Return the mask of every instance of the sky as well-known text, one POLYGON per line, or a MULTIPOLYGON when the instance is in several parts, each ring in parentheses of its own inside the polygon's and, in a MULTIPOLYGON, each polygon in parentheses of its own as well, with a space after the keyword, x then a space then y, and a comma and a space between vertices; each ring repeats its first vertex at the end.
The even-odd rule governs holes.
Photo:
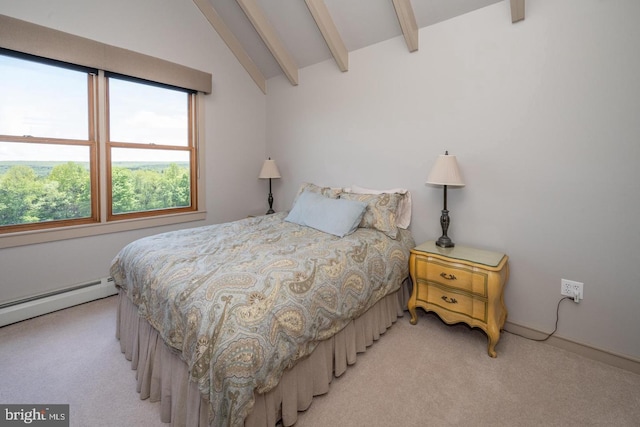
MULTIPOLYGON (((88 86, 86 73, 15 58, 0 54, 0 135, 31 136, 88 140, 88 86)), ((184 92, 156 87, 112 78, 110 82, 110 103, 111 137, 113 141, 184 146, 188 145, 188 95, 184 92)), ((34 144, 0 141, 0 161, 88 161, 89 147, 52 144, 34 144)), ((188 155, 179 152, 180 159, 175 158, 177 152, 170 150, 143 150, 121 148, 113 151, 112 155, 113 161, 188 161, 188 155)))

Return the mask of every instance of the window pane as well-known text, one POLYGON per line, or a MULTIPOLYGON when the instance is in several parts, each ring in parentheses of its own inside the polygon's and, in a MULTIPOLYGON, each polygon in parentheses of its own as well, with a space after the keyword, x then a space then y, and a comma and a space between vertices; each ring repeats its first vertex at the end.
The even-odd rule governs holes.
POLYGON ((110 140, 116 142, 124 142, 179 146, 188 146, 188 96, 186 92, 117 79, 112 77, 109 81, 109 118, 110 140))
POLYGON ((0 55, 0 114, 0 134, 6 135, 43 137, 88 140, 88 82, 86 73, 7 56, 0 55))
POLYGON ((89 167, 90 153, 89 147, 46 144, 39 144, 0 142, 0 226, 25 224, 67 219, 87 218, 91 216, 91 187, 89 167))
POLYGON ((112 148, 112 214, 117 214, 175 208, 191 206, 190 152, 173 150, 112 148))

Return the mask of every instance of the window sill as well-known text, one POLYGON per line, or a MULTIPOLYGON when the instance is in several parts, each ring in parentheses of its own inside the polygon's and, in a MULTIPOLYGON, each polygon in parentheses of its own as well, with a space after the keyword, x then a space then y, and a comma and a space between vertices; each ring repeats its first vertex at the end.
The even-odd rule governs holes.
POLYGON ((134 219, 117 221, 113 222, 74 226, 60 228, 28 231, 13 233, 5 235, 0 235, 0 249, 63 240, 86 237, 133 230, 177 224, 203 220, 206 219, 206 211, 193 212, 134 219))

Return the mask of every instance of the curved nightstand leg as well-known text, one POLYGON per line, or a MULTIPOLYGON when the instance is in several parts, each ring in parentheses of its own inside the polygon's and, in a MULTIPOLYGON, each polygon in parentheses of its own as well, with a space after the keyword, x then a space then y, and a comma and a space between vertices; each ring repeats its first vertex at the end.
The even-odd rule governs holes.
POLYGON ((489 331, 487 332, 488 338, 488 353, 490 357, 495 358, 497 357, 497 354, 495 350, 495 346, 496 346, 500 338, 500 332, 499 328, 489 328, 489 331))
POLYGON ((488 353, 490 357, 495 358, 497 357, 497 354, 495 350, 495 346, 497 343, 498 342, 493 342, 493 340, 490 340, 488 346, 488 353))
POLYGON ((410 322, 413 326, 414 325, 417 323, 417 319, 416 308, 415 306, 413 307, 408 307, 408 311, 409 311, 411 317, 410 322))

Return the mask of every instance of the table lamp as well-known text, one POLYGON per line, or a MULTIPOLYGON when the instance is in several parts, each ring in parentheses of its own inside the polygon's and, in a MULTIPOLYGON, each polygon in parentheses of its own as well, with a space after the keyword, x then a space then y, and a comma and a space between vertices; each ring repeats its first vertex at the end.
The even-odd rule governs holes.
POLYGON ((269 179, 269 195, 268 197, 269 209, 266 214, 271 214, 275 213, 273 209, 273 197, 272 192, 271 179, 277 179, 282 177, 274 160, 269 157, 269 159, 264 161, 263 165, 258 178, 261 179, 269 179))
POLYGON ((450 223, 449 212, 447 209, 447 186, 463 186, 465 185, 462 179, 457 163, 456 156, 448 155, 448 151, 445 151, 445 154, 439 156, 427 179, 426 183, 431 184, 444 186, 444 206, 440 220, 443 235, 437 240, 436 245, 440 247, 447 248, 456 246, 447 235, 448 228, 450 223))

